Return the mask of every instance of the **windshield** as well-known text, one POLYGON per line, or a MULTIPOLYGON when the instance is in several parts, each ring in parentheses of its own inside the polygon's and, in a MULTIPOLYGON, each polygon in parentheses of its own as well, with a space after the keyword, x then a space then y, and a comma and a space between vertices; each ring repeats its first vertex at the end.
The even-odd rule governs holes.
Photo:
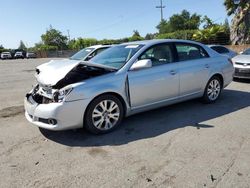
POLYGON ((91 63, 99 64, 102 65, 112 67, 116 69, 119 69, 134 56, 137 51, 142 48, 143 45, 118 45, 120 46, 115 46, 106 50, 100 54, 91 59, 91 63))
POLYGON ((81 50, 74 55, 69 59, 73 60, 82 60, 90 53, 95 49, 93 48, 86 48, 82 50, 81 50))
POLYGON ((247 55, 250 55, 250 48, 246 50, 241 54, 247 55))

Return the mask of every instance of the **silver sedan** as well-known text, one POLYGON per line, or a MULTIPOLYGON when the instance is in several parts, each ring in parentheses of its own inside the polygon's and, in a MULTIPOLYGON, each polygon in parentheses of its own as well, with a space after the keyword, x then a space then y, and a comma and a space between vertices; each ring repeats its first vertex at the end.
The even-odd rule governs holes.
POLYGON ((235 78, 239 78, 250 79, 250 48, 246 50, 239 55, 233 58, 232 60, 234 64, 235 70, 234 76, 235 78))
POLYGON ((226 57, 220 55, 208 47, 202 44, 194 42, 182 40, 151 40, 121 44, 113 47, 94 57, 90 62, 86 62, 75 60, 58 60, 51 63, 44 64, 37 67, 36 71, 37 85, 25 96, 25 114, 28 121, 42 128, 53 130, 61 130, 79 128, 84 127, 91 132, 97 134, 106 133, 117 127, 122 121, 124 117, 141 112, 183 101, 195 98, 202 98, 205 103, 214 103, 219 97, 223 88, 230 84, 233 77, 234 69, 231 61, 226 57))

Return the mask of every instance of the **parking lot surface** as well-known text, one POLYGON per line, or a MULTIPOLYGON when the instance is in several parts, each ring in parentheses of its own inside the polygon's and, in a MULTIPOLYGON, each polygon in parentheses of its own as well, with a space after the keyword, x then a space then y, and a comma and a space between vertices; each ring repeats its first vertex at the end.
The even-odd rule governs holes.
POLYGON ((214 104, 206 105, 194 100, 135 115, 126 119, 118 129, 109 134, 98 136, 90 134, 83 129, 59 132, 52 132, 38 129, 25 120, 23 108, 23 97, 31 88, 34 83, 34 71, 36 66, 50 59, 30 59, 28 60, 18 60, 0 61, 0 187, 118 187, 241 187, 250 187, 250 82, 241 80, 234 82, 224 90, 220 100, 214 104))

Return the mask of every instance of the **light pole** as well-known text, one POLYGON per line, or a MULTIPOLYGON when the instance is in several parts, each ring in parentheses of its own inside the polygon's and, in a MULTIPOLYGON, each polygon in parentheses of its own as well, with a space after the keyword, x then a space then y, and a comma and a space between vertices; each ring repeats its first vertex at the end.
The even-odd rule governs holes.
POLYGON ((156 8, 161 9, 161 21, 163 21, 163 9, 167 6, 164 6, 162 0, 160 0, 160 6, 156 6, 156 8))

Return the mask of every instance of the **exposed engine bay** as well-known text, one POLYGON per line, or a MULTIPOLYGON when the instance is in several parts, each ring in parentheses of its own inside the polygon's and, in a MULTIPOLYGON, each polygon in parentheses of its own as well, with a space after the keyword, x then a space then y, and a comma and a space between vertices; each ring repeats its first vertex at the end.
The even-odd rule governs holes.
MULTIPOLYGON (((54 85, 43 85, 43 84, 38 82, 38 83, 33 89, 31 93, 27 94, 27 99, 32 98, 36 103, 40 104, 44 104, 60 102, 62 101, 62 97, 70 92, 70 90, 66 90, 60 91, 66 86, 83 81, 88 79, 106 74, 107 74, 114 71, 115 70, 100 67, 92 66, 84 64, 78 64, 78 65, 68 72, 64 78, 60 80, 54 85)), ((36 74, 38 75, 42 72, 38 69, 36 69, 36 74)))

